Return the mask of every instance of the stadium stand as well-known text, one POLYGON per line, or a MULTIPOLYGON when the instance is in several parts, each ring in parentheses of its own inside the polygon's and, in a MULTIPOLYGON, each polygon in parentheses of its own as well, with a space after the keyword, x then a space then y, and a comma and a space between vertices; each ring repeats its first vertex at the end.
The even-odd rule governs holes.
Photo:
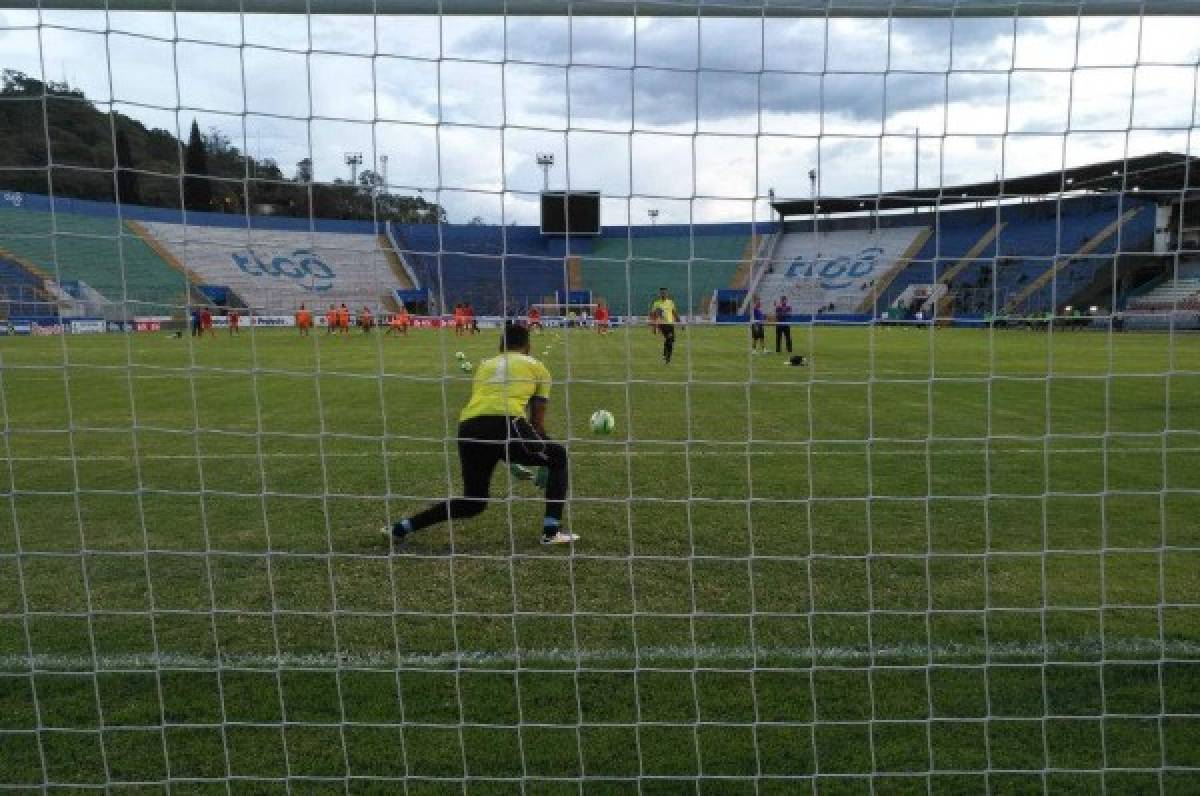
POLYGON ((141 222, 141 226, 151 235, 163 252, 179 269, 187 271, 198 284, 224 286, 234 293, 239 301, 259 312, 290 313, 302 303, 317 307, 344 303, 356 309, 365 305, 377 310, 385 306, 394 290, 408 287, 395 274, 377 235, 320 231, 183 225, 159 222, 141 222))
MULTIPOLYGON (((0 248, 40 269, 47 277, 60 283, 83 282, 93 291, 118 306, 127 295, 129 314, 156 314, 181 305, 189 287, 184 275, 164 261, 123 222, 114 216, 104 217, 57 210, 53 215, 42 210, 26 208, 0 207, 0 248)), ((0 277, 0 283, 5 289, 20 284, 19 276, 9 272, 0 277)))
MULTIPOLYGON (((976 209, 948 210, 939 214, 901 215, 900 219, 924 221, 932 225, 932 234, 906 267, 862 311, 876 313, 893 305, 906 288, 913 285, 943 283, 949 290, 941 306, 943 315, 980 316, 993 312, 1016 314, 1049 312, 1068 303, 1097 277, 1118 251, 1118 239, 1121 253, 1149 251, 1155 222, 1151 203, 1108 195, 1092 195, 1058 201, 1031 202, 976 209)), ((880 224, 895 223, 896 216, 883 216, 880 224)))
POLYGON ((644 313, 660 287, 667 287, 682 312, 703 313, 715 290, 732 285, 742 264, 751 254, 752 227, 747 224, 713 224, 690 227, 683 225, 664 225, 656 227, 606 228, 603 236, 596 240, 593 252, 581 260, 583 282, 596 299, 604 299, 615 314, 644 313))
MULTIPOLYGON (((505 308, 512 313, 520 313, 530 304, 551 301, 558 291, 571 288, 566 238, 542 236, 536 227, 469 225, 390 224, 389 231, 394 246, 410 267, 419 283, 442 301, 444 310, 460 302, 470 302, 479 314, 498 314, 505 308)), ((572 255, 589 251, 592 244, 589 238, 571 238, 570 245, 572 255)))
MULTIPOLYGON (((300 303, 389 306, 394 289, 427 288, 446 306, 471 301, 479 313, 519 312, 564 290, 590 289, 594 299, 605 299, 615 314, 640 313, 660 286, 669 288, 683 312, 703 314, 715 289, 746 287, 770 302, 787 290, 798 312, 817 311, 877 316, 903 296, 945 294, 938 306, 943 315, 980 316, 990 312, 1021 314, 1061 307, 1092 285, 1118 252, 1147 251, 1153 238, 1154 214, 1151 202, 1109 194, 1095 194, 1054 201, 1031 201, 987 207, 821 219, 817 246, 806 222, 790 222, 779 239, 757 238, 772 225, 725 224, 606 228, 600 237, 561 238, 541 235, 535 226, 389 224, 383 229, 369 222, 317 221, 313 231, 305 220, 188 213, 161 209, 122 206, 81 200, 52 200, 35 196, 22 207, 0 207, 0 254, 9 253, 9 265, 0 270, 0 289, 10 304, 47 313, 49 305, 105 308, 105 313, 151 314, 179 308, 193 287, 191 301, 210 301, 215 289, 228 288, 229 304, 288 312, 300 303), (756 250, 760 259, 770 253, 769 268, 750 268, 756 250), (120 306, 128 290, 129 308, 120 306)), ((1145 307, 1172 300, 1157 294, 1140 296, 1136 306, 1145 307)))
POLYGON ((15 258, 0 253, 0 309, 6 317, 45 317, 54 315, 56 303, 44 286, 44 280, 15 258))
POLYGON ((893 306, 906 289, 918 285, 951 284, 955 278, 979 258, 992 258, 995 254, 995 238, 1003 225, 993 218, 972 218, 949 212, 941 219, 927 217, 931 223, 927 239, 910 261, 894 278, 874 291, 869 292, 858 310, 878 316, 881 310, 893 306))
POLYGON ((820 231, 815 236, 811 230, 786 232, 774 246, 766 270, 761 274, 754 291, 768 308, 786 294, 796 313, 804 315, 856 313, 877 281, 891 276, 896 268, 903 267, 924 244, 929 233, 926 226, 903 226, 874 229, 843 229, 820 231))
POLYGON ((1129 299, 1127 306, 1128 310, 1145 312, 1166 311, 1178 309, 1193 309, 1200 310, 1200 263, 1181 263, 1178 268, 1178 275, 1172 278, 1168 278, 1156 284, 1148 291, 1129 299))

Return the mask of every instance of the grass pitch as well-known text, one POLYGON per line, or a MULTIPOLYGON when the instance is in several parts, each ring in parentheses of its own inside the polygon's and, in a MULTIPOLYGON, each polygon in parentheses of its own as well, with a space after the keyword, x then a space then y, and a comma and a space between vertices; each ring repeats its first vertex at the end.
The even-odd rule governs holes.
POLYGON ((468 339, 426 330, 405 338, 302 339, 278 330, 196 341, 149 335, 1 340, 5 501, 0 517, 0 786, 113 786, 118 792, 755 793, 1200 792, 1200 339, 1190 336, 795 327, 797 350, 812 357, 808 369, 748 354, 744 329, 683 328, 669 368, 647 330, 546 332, 533 343, 556 377, 549 426, 572 452, 570 527, 583 536, 573 551, 539 546, 540 495, 500 473, 492 486, 499 500, 478 520, 421 533, 392 557, 375 528, 458 488, 452 429, 470 384, 453 359, 459 349, 475 362, 495 351, 496 331, 468 339), (613 411, 618 433, 598 439, 586 427, 595 408, 613 411))

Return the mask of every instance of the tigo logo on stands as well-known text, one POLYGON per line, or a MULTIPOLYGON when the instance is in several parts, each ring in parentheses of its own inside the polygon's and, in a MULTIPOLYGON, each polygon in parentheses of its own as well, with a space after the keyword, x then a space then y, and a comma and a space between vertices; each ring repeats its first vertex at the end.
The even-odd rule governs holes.
POLYGON ((820 287, 824 289, 840 289, 848 287, 854 282, 872 276, 879 257, 885 252, 882 248, 870 247, 861 250, 854 256, 843 256, 827 259, 806 259, 802 256, 795 258, 787 270, 785 276, 790 279, 797 278, 818 279, 820 287))
POLYGON ((302 289, 313 292, 329 291, 336 276, 334 270, 308 249, 298 249, 290 255, 274 257, 268 260, 261 257, 251 249, 246 249, 245 253, 233 252, 231 256, 235 266, 244 273, 252 277, 265 277, 289 279, 296 281, 302 289))

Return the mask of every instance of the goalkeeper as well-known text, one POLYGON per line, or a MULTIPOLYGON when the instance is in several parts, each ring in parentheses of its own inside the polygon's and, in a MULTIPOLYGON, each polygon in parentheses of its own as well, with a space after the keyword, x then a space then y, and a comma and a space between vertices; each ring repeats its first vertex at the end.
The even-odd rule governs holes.
POLYGON ((408 534, 448 520, 475 517, 485 510, 490 494, 490 483, 496 466, 502 461, 546 468, 548 474, 542 544, 560 544, 574 542, 579 538, 561 527, 561 523, 568 486, 568 463, 566 449, 546 436, 544 422, 551 381, 549 372, 542 363, 530 355, 529 330, 523 326, 509 324, 504 330, 500 354, 481 363, 476 372, 470 400, 459 416, 458 444, 464 489, 463 497, 439 502, 382 530, 399 542, 408 534))

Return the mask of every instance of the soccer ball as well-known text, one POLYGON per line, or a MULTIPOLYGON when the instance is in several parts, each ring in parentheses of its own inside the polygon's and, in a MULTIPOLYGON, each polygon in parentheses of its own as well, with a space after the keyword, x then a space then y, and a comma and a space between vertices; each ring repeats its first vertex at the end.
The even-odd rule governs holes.
POLYGON ((590 428, 594 434, 609 434, 613 432, 615 428, 615 419, 612 413, 607 410, 601 409, 595 411, 590 418, 590 428))
POLYGON ((466 360, 466 356, 464 352, 458 351, 455 355, 456 358, 460 363, 466 360))
POLYGON ((468 373, 473 370, 473 366, 470 361, 462 360, 459 365, 461 370, 468 373))

